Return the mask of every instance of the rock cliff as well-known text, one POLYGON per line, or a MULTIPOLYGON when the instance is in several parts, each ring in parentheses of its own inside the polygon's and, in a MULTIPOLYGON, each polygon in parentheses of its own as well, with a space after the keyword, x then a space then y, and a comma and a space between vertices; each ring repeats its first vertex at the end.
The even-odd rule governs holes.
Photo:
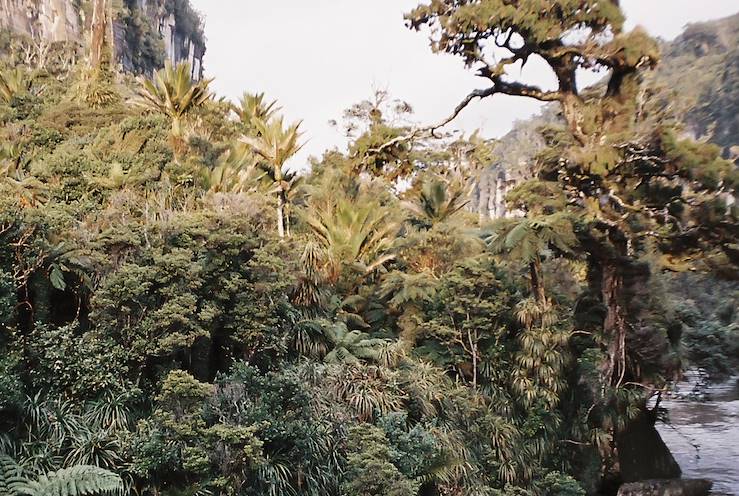
MULTIPOLYGON (((138 73, 148 73, 164 64, 165 59, 176 63, 185 60, 191 62, 194 79, 202 78, 205 47, 202 23, 200 17, 191 7, 188 0, 124 0, 114 4, 114 44, 117 61, 128 71, 138 73)), ((8 30, 13 34, 27 37, 37 42, 55 43, 64 42, 84 46, 88 41, 87 33, 90 27, 91 11, 91 0, 0 0, 0 29, 8 30)))

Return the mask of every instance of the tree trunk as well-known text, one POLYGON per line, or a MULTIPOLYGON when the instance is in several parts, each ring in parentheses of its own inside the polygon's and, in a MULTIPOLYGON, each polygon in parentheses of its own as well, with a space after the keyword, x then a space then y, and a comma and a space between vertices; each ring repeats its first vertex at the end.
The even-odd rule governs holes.
POLYGON ((172 122, 172 135, 176 137, 178 137, 182 136, 182 125, 181 118, 179 117, 173 117, 172 122))
POLYGON ((562 108, 563 116, 573 136, 580 145, 585 145, 587 141, 587 138, 580 124, 580 114, 582 103, 579 97, 575 94, 566 94, 562 99, 560 103, 562 108))
POLYGON ((543 280, 543 276, 540 257, 538 257, 533 261, 531 262, 529 266, 531 282, 531 291, 533 296, 538 304, 542 304, 545 300, 545 296, 543 280))
POLYGON ((277 196, 277 224, 278 234, 281 239, 285 237, 284 211, 285 204, 284 193, 281 189, 277 196))
POLYGON ((606 314, 603 325, 603 331, 608 341, 607 353, 608 359, 604 373, 604 382, 616 387, 622 385, 626 370, 626 349, 627 317, 625 313, 623 293, 623 276, 617 261, 610 260, 603 263, 602 270, 601 297, 606 310, 606 314))
POLYGON ((106 17, 106 0, 93 0, 93 7, 91 31, 90 63, 93 68, 99 68, 102 62, 104 56, 103 52, 105 48, 105 42, 107 22, 106 17))

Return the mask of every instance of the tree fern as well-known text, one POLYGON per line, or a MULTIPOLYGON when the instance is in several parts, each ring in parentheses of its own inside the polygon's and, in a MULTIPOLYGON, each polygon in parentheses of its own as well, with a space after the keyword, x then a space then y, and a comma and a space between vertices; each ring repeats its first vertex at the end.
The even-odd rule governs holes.
POLYGON ((13 495, 18 494, 16 488, 28 481, 22 477, 20 468, 13 459, 4 455, 0 455, 0 495, 13 495))
MULTIPOLYGON (((121 477, 107 470, 97 467, 86 465, 78 465, 46 474, 34 481, 26 480, 19 477, 9 479, 7 494, 15 496, 85 496, 122 495, 124 486, 121 477)), ((0 490, 4 488, 2 479, 0 479, 0 490)), ((7 462, 3 462, 0 458, 0 465, 5 466, 7 462)))

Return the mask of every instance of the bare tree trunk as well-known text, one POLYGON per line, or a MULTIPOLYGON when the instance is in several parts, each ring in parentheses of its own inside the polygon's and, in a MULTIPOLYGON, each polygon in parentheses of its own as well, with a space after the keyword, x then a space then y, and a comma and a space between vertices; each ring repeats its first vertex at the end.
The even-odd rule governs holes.
POLYGON ((278 205, 277 206, 277 224, 278 234, 281 239, 285 237, 284 211, 285 201, 284 196, 284 192, 280 190, 278 193, 277 198, 278 205))
POLYGON ((623 382, 626 371, 626 347, 627 319, 623 302, 623 275, 620 270, 617 263, 605 263, 602 269, 602 286, 601 290, 603 303, 606 309, 606 315, 603 326, 604 334, 608 340, 608 346, 607 350, 608 362, 604 375, 605 382, 619 388, 623 382))
POLYGON ((93 0, 93 9, 91 31, 90 63, 93 68, 99 68, 104 58, 105 41, 107 25, 107 21, 106 0, 93 0))
POLYGON ((537 303, 540 304, 544 303, 545 297, 543 275, 540 258, 538 257, 533 261, 531 262, 529 266, 531 282, 531 289, 532 295, 537 303))

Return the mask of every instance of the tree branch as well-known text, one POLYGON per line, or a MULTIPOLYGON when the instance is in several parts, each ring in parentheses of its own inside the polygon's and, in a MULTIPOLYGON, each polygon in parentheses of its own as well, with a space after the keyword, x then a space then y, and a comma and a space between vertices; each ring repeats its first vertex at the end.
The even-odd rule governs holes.
POLYGON ((474 99, 483 99, 498 94, 527 97, 546 102, 561 101, 565 95, 558 91, 546 91, 536 86, 517 82, 503 81, 500 75, 494 75, 488 66, 480 70, 480 76, 489 77, 494 83, 489 88, 473 90, 458 104, 450 115, 435 125, 414 129, 409 133, 394 138, 379 146, 367 150, 364 157, 374 153, 379 153, 394 145, 412 140, 423 136, 427 133, 432 137, 437 138, 436 131, 453 121, 474 99))

